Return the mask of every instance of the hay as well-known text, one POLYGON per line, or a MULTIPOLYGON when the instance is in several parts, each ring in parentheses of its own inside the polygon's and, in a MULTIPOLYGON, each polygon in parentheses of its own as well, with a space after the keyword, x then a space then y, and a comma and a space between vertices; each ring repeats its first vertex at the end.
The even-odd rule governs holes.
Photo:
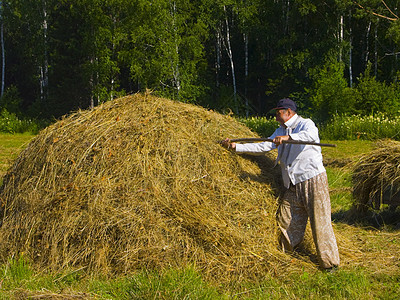
POLYGON ((277 250, 277 230, 275 219, 276 204, 271 185, 276 175, 272 169, 273 158, 265 156, 252 160, 229 152, 215 142, 225 137, 257 136, 234 119, 194 106, 146 95, 135 95, 109 102, 90 111, 80 111, 59 121, 41 132, 21 154, 6 176, 0 192, 3 207, 0 234, 0 258, 4 261, 11 256, 23 254, 35 264, 56 271, 67 267, 84 268, 89 272, 99 272, 103 274, 121 274, 144 268, 157 269, 195 265, 207 276, 221 276, 225 279, 254 277, 281 270, 291 263, 292 270, 305 267, 303 262, 290 262, 291 258, 277 250), (261 173, 260 165, 266 170, 272 173, 261 173))
POLYGON ((364 210, 370 207, 376 209, 380 209, 384 203, 394 206, 400 205, 400 142, 388 140, 381 140, 376 143, 375 149, 361 157, 355 164, 353 170, 353 180, 354 188, 353 192, 356 203, 356 207, 360 210, 364 210))

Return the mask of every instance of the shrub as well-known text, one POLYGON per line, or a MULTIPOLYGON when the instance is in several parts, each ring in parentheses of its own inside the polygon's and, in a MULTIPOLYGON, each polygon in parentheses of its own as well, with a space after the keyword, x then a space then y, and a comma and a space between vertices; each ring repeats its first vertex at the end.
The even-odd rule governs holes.
POLYGON ((18 89, 14 86, 8 87, 4 94, 0 99, 0 110, 6 110, 9 112, 16 114, 20 114, 20 105, 22 101, 19 94, 18 89))
POLYGON ((9 133, 22 133, 27 132, 36 133, 45 126, 45 122, 36 120, 28 119, 20 119, 15 113, 11 113, 4 109, 0 113, 0 132, 9 133))
POLYGON ((260 117, 251 117, 249 118, 241 118, 238 120, 242 123, 243 123, 253 131, 255 132, 262 137, 267 137, 271 135, 279 125, 279 124, 274 118, 260 117))
POLYGON ((400 116, 389 117, 382 113, 366 116, 358 115, 335 115, 325 124, 320 127, 320 135, 322 139, 343 140, 352 140, 359 139, 372 140, 384 138, 400 139, 400 116))
POLYGON ((312 88, 305 90, 310 94, 310 98, 313 108, 313 112, 312 114, 316 120, 323 121, 327 120, 331 116, 335 114, 342 114, 348 112, 353 112, 355 98, 353 89, 349 88, 346 80, 344 77, 344 64, 336 61, 332 61, 328 60, 324 66, 311 70, 310 71, 310 76, 314 82, 312 88))
POLYGON ((370 68, 367 68, 364 75, 360 75, 359 81, 355 89, 355 98, 357 111, 361 114, 369 115, 373 114, 377 112, 387 113, 391 113, 399 110, 400 106, 400 98, 398 94, 397 88, 396 84, 388 85, 386 83, 377 81, 374 77, 370 75, 370 68))

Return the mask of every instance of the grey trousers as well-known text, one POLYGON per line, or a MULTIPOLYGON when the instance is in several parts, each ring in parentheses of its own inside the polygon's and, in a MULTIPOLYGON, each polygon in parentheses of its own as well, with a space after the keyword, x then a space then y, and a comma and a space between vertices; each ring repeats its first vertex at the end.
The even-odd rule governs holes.
POLYGON ((329 268, 339 266, 340 261, 338 249, 331 221, 331 208, 328 184, 326 172, 325 172, 310 179, 295 185, 291 185, 289 189, 287 189, 282 198, 277 213, 277 219, 281 232, 280 244, 281 244, 283 251, 292 251, 303 240, 308 219, 309 217, 314 242, 316 247, 318 257, 322 268, 329 268))

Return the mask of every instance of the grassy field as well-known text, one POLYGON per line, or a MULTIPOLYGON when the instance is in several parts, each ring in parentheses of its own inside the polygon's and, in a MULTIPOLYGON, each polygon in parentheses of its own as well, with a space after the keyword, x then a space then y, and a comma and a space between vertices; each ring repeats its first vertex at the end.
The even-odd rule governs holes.
MULTIPOLYGON (((233 282, 227 285, 204 281, 194 267, 181 270, 168 270, 161 273, 145 272, 118 278, 95 278, 88 276, 81 270, 67 270, 62 274, 47 274, 35 272, 23 258, 10 258, 8 263, 0 266, 0 299, 24 299, 28 298, 51 299, 400 299, 400 232, 397 227, 400 220, 398 211, 392 212, 372 213, 360 216, 351 211, 352 202, 351 165, 360 155, 372 149, 374 143, 367 141, 324 141, 325 142, 338 144, 336 148, 323 148, 323 152, 331 190, 332 210, 335 231, 353 244, 356 250, 349 256, 349 249, 340 248, 340 252, 347 254, 340 269, 334 273, 326 273, 318 270, 265 278, 259 282, 237 283, 233 282)), ((2 178, 12 161, 31 139, 33 135, 10 135, 0 134, 0 174, 2 178)))
POLYGON ((0 133, 0 184, 2 181, 2 179, 10 165, 12 161, 16 158, 18 154, 29 142, 34 136, 30 134, 8 134, 0 133))

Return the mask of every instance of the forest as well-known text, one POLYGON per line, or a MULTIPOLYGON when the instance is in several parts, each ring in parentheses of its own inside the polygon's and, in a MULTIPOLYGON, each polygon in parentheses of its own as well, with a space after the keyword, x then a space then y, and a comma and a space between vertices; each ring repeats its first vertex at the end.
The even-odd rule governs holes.
POLYGON ((400 88, 398 84, 400 65, 400 40, 399 1, 391 0, 215 0, 7 0, 0 2, 1 26, 1 87, 0 109, 21 117, 56 118, 75 110, 90 108, 120 96, 146 91, 175 100, 192 103, 225 113, 231 113, 242 117, 267 115, 278 99, 288 96, 297 101, 300 112, 323 122, 338 114, 370 115, 376 113, 398 113, 400 106, 400 88))

